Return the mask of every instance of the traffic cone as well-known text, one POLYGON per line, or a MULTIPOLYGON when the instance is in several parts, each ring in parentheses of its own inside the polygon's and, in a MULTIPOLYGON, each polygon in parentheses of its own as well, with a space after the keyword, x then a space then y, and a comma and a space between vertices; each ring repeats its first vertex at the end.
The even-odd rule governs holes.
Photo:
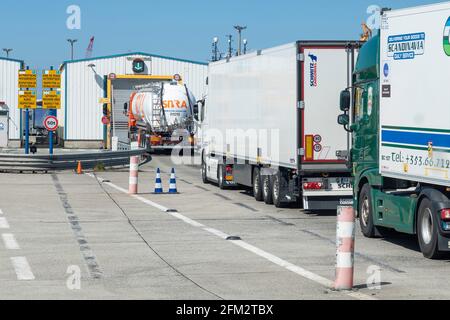
POLYGON ((161 180, 161 173, 159 168, 158 167, 156 174, 155 190, 154 192, 155 194, 159 194, 163 193, 162 181, 161 180))
POLYGON ((169 189, 169 193, 174 194, 178 193, 176 183, 175 169, 173 168, 172 168, 170 180, 169 189))
POLYGON ((82 165, 81 161, 78 161, 77 172, 76 170, 77 174, 82 174, 83 172, 82 167, 82 165))

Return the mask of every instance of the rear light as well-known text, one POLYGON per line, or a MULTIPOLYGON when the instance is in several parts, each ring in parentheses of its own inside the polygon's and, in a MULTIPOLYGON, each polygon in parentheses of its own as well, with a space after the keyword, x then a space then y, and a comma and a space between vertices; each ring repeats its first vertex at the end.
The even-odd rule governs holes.
POLYGON ((450 209, 445 209, 441 210, 441 220, 446 221, 450 221, 450 209))
POLYGON ((231 165, 227 165, 225 169, 225 180, 228 181, 232 181, 234 180, 233 173, 233 167, 231 165))
POLYGON ((319 190, 323 188, 324 186, 324 184, 320 182, 308 182, 303 184, 303 188, 306 190, 319 190))

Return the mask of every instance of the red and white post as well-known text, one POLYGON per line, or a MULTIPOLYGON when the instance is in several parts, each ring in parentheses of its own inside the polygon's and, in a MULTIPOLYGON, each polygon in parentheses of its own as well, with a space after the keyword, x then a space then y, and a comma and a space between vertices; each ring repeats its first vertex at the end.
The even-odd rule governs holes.
POLYGON ((129 187, 129 194, 137 194, 138 192, 138 181, 139 161, 139 157, 137 156, 132 156, 130 159, 130 168, 129 187))
POLYGON ((353 207, 342 207, 338 207, 337 218, 337 253, 335 289, 338 290, 350 290, 353 288, 354 266, 354 252, 355 246, 354 242, 355 238, 355 221, 356 217, 353 207))

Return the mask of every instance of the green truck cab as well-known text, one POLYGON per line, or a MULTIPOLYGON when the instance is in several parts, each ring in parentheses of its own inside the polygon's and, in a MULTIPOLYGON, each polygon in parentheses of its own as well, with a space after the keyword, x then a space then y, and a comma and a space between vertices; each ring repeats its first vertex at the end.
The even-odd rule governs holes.
MULTIPOLYGON (((380 31, 361 47, 353 75, 352 86, 342 91, 340 99, 340 109, 345 113, 339 116, 338 121, 352 135, 352 145, 348 158, 348 165, 352 170, 354 178, 354 207, 359 217, 361 229, 364 236, 371 238, 382 236, 383 227, 395 230, 404 233, 417 235, 421 251, 426 258, 436 258, 441 257, 443 252, 450 252, 450 187, 443 185, 428 183, 422 183, 420 179, 391 177, 384 175, 380 169, 380 150, 382 143, 383 130, 380 121, 380 102, 384 95, 380 93, 383 69, 379 67, 383 60, 380 39, 380 31)), ((407 161, 402 154, 392 154, 390 161, 399 161, 407 170, 410 160, 408 155, 407 161)))

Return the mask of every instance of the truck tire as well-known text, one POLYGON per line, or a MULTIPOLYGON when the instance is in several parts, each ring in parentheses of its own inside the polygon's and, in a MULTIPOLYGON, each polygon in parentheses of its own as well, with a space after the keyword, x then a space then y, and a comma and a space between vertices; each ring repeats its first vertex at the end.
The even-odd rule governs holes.
POLYGON ((272 205, 274 204, 273 200, 272 191, 272 177, 267 175, 268 176, 263 176, 262 181, 263 196, 264 202, 268 205, 272 205))
POLYGON ((260 170, 259 168, 254 168, 253 173, 253 194, 256 201, 261 202, 264 200, 263 196, 262 185, 262 181, 261 177, 260 170))
POLYGON ((370 238, 376 238, 377 230, 373 222, 372 201, 370 190, 371 188, 369 184, 365 184, 361 190, 359 197, 358 209, 359 215, 359 219, 362 233, 365 237, 370 238))
POLYGON ((284 208, 285 204, 282 200, 282 189, 281 178, 281 174, 279 171, 277 174, 272 177, 272 197, 274 205, 278 208, 284 208))
POLYGON ((426 198, 420 204, 417 216, 417 229, 418 239, 421 251, 425 258, 432 259, 436 259, 441 257, 441 254, 438 249, 438 221, 436 221, 436 217, 432 211, 431 201, 426 198))
POLYGON ((223 165, 219 165, 218 168, 218 178, 217 176, 218 181, 218 185, 221 190, 227 189, 226 188, 225 182, 224 175, 223 165))
POLYGON ((201 172, 202 177, 202 181, 204 184, 208 184, 209 182, 207 176, 207 166, 205 161, 203 159, 202 163, 201 172))

